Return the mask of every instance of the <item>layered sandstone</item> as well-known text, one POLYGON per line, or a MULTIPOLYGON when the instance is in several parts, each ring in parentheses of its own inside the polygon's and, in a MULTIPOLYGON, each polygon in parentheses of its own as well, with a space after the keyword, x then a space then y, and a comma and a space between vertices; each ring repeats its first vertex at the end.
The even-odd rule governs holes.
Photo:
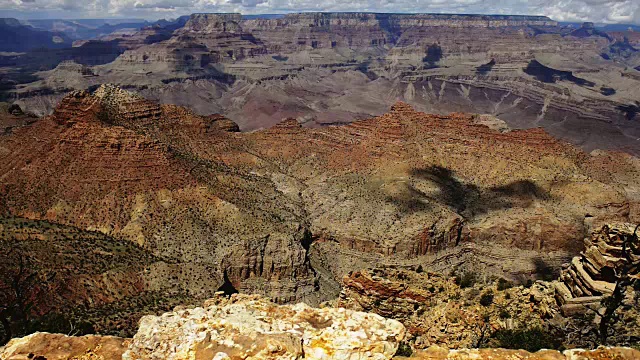
POLYGON ((241 14, 193 14, 183 27, 175 31, 170 39, 164 42, 129 50, 124 53, 115 63, 115 69, 122 69, 133 66, 139 67, 141 72, 156 72, 168 66, 170 70, 191 70, 206 69, 215 64, 225 62, 233 62, 242 60, 246 57, 252 57, 266 54, 266 49, 258 39, 248 32, 244 32, 241 26, 241 14))
MULTIPOLYGON (((638 87, 638 54, 632 34, 626 43, 622 33, 613 37, 593 31, 577 32, 544 17, 422 14, 304 13, 265 19, 244 19, 238 14, 194 14, 174 27, 143 30, 130 37, 89 43, 60 58, 92 66, 87 72, 92 76, 57 69, 36 74, 41 80, 18 86, 10 94, 20 105, 39 113, 49 113, 64 94, 74 89, 80 90, 106 83, 114 83, 138 90, 145 97, 163 102, 190 107, 199 114, 223 113, 238 123, 241 129, 249 131, 272 126, 284 118, 293 117, 310 127, 342 123, 381 114, 397 100, 403 100, 425 111, 444 114, 454 111, 486 113, 500 118, 511 128, 543 127, 553 135, 584 147, 588 151, 601 148, 640 152, 635 140, 639 131, 631 120, 637 115, 638 94, 630 90, 638 87)), ((47 58, 46 66, 39 64, 36 59, 26 59, 34 70, 54 67, 61 60, 47 58)))
MULTIPOLYGON (((612 295, 616 286, 617 278, 620 274, 623 267, 627 265, 630 260, 635 261, 640 259, 640 254, 633 251, 638 248, 638 244, 632 247, 633 243, 638 241, 635 235, 635 226, 628 224, 612 225, 607 225, 592 234, 590 238, 585 238, 585 249, 579 257, 574 257, 570 264, 566 264, 559 281, 554 283, 556 290, 556 296, 565 315, 572 315, 576 313, 583 313, 594 306, 599 307, 603 298, 612 295), (623 255, 623 250, 629 253, 623 255)), ((633 277, 640 274, 628 274, 633 277)))
POLYGON ((159 120, 162 113, 160 105, 146 100, 140 96, 123 90, 113 85, 102 85, 93 94, 99 101, 109 122, 116 124, 126 124, 132 127, 149 127, 155 125, 159 120))
POLYGON ((545 26, 557 26, 557 22, 545 17, 461 15, 417 14, 385 14, 363 13, 302 13, 300 14, 288 14, 276 19, 259 19, 245 20, 242 24, 243 28, 257 34, 258 38, 263 39, 271 52, 281 52, 285 53, 303 49, 326 49, 339 48, 360 49, 393 47, 398 41, 402 33, 414 28, 436 29, 443 28, 483 28, 506 27, 545 26), (284 41, 276 41, 276 34, 284 35, 284 41))

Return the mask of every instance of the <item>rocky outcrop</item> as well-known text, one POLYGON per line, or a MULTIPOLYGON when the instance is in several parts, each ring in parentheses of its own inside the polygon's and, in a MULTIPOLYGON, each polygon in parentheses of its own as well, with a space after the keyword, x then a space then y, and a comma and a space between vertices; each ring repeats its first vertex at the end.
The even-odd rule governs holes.
MULTIPOLYGON (((584 238, 585 248, 580 257, 574 257, 570 264, 566 264, 563 270, 559 281, 555 282, 556 296, 564 314, 568 316, 586 312, 588 307, 599 306, 603 298, 612 295, 616 286, 616 280, 622 268, 629 260, 623 256, 623 243, 634 241, 635 226, 628 224, 620 224, 616 225, 606 225, 592 234, 590 238, 584 238)), ((632 260, 640 259, 640 253, 633 253, 633 249, 625 248, 632 260)), ((634 277, 639 274, 629 274, 634 277)))
POLYGON ((59 125, 72 125, 79 121, 84 121, 96 117, 102 110, 97 98, 91 97, 86 91, 74 91, 64 98, 56 108, 52 117, 59 125))
POLYGON ((538 282, 529 288, 513 286, 503 281, 501 289, 494 284, 475 284, 480 278, 467 272, 465 283, 461 286, 452 279, 421 270, 380 268, 374 270, 354 272, 343 278, 343 287, 335 306, 361 311, 371 312, 400 321, 408 330, 407 342, 417 349, 425 349, 434 345, 443 345, 452 348, 476 347, 482 345, 483 338, 496 331, 541 326, 548 319, 558 312, 553 295, 554 289, 546 283, 538 282))
POLYGON ((229 132, 240 132, 240 128, 236 123, 222 115, 218 114, 213 114, 208 117, 211 121, 211 127, 222 131, 229 132))
POLYGON ((226 359, 240 358, 271 359, 346 359, 350 358, 371 359, 390 359, 396 353, 399 342, 404 339, 405 329, 398 321, 385 319, 377 315, 355 312, 342 309, 315 309, 302 304, 291 306, 279 306, 254 296, 232 296, 230 302, 219 298, 205 303, 203 308, 182 309, 156 317, 144 317, 128 351, 122 356, 123 360, 162 359, 199 359, 203 358, 226 359))
POLYGON ((279 306, 255 296, 233 296, 229 299, 220 297, 206 301, 203 307, 180 307, 161 316, 149 316, 141 319, 139 332, 131 339, 95 336, 71 337, 57 334, 37 333, 23 338, 13 339, 4 347, 0 348, 0 358, 5 360, 42 359, 59 359, 148 360, 157 359, 180 360, 212 359, 299 360, 305 359, 324 360, 358 359, 371 360, 403 359, 426 360, 467 360, 487 359, 500 360, 519 359, 534 360, 607 359, 628 360, 637 359, 640 354, 637 350, 626 348, 602 347, 595 350, 572 349, 561 352, 548 350, 532 353, 521 350, 487 349, 461 349, 451 350, 435 345, 423 351, 415 351, 408 359, 397 351, 405 336, 405 328, 398 321, 385 319, 377 315, 332 308, 315 309, 303 304, 288 306, 279 306))
POLYGON ((103 336, 95 336, 91 335, 79 337, 69 336, 58 334, 36 333, 25 337, 11 340, 5 347, 0 348, 0 358, 4 360, 18 360, 33 359, 37 360, 50 359, 65 359, 88 360, 98 359, 103 360, 118 360, 122 359, 122 355, 128 347, 130 341, 122 338, 103 336))
POLYGON ((92 95, 97 98, 106 113, 106 120, 115 124, 123 125, 127 125, 131 127, 147 127, 152 126, 158 122, 162 111, 160 105, 149 101, 136 94, 123 90, 116 86, 109 84, 100 86, 92 95))
POLYGON ((602 347, 596 350, 590 350, 574 349, 561 352, 550 350, 543 350, 536 353, 531 353, 520 350, 490 349, 456 350, 451 350, 435 346, 423 352, 419 352, 407 359, 416 360, 504 360, 511 359, 534 360, 572 360, 576 359, 585 360, 614 359, 626 360, 634 359, 640 356, 640 351, 629 348, 622 348, 602 347))

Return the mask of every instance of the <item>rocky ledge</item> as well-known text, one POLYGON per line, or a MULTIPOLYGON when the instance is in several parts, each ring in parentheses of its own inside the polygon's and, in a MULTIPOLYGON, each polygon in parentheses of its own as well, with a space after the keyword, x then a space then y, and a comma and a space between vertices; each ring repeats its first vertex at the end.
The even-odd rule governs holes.
POLYGON ((340 359, 389 359, 397 352, 399 342, 405 338, 405 328, 400 322, 383 318, 378 315, 335 308, 315 309, 302 303, 291 306, 279 306, 256 296, 235 296, 228 300, 221 297, 205 302, 204 307, 189 309, 178 309, 172 313, 166 313, 161 316, 145 316, 140 322, 140 327, 123 359, 129 360, 146 359, 240 359, 252 358, 259 359, 297 359, 302 358, 325 359, 331 358, 340 359))
MULTIPOLYGON (((141 359, 212 359, 216 360, 231 359, 369 359, 376 360, 402 358, 396 355, 406 333, 405 327, 398 321, 384 318, 378 315, 339 308, 312 308, 304 304, 283 306, 277 305, 257 296, 234 295, 230 298, 220 296, 205 302, 203 307, 188 308, 180 307, 161 316, 146 316, 140 322, 140 329, 133 339, 94 336, 72 337, 56 334, 38 333, 19 339, 14 339, 0 350, 0 358, 4 360, 33 359, 141 359)), ((601 348, 593 351, 569 350, 562 353, 554 351, 544 351, 534 354, 523 351, 493 349, 471 350, 450 350, 438 347, 432 347, 424 351, 414 353, 410 359, 618 359, 636 359, 640 357, 640 351, 624 348, 601 348)))
POLYGON ((623 267, 630 261, 637 261, 640 257, 636 246, 632 247, 633 250, 628 249, 623 245, 635 241, 635 234, 637 230, 633 224, 615 224, 613 225, 606 225, 594 232, 590 238, 584 238, 585 250, 579 257, 574 257, 570 264, 565 264, 561 277, 554 285, 556 289, 556 296, 564 314, 568 316, 586 312, 589 307, 598 306, 604 297, 612 295, 616 286, 616 275, 621 273, 623 267), (628 250, 628 258, 623 253, 628 250))
POLYGON ((637 350, 625 348, 611 348, 603 347, 596 350, 589 350, 575 349, 562 352, 550 350, 543 350, 536 353, 531 353, 520 350, 492 349, 473 349, 451 350, 435 346, 428 349, 427 351, 414 354, 410 359, 421 360, 524 360, 593 360, 597 359, 601 360, 610 359, 622 360, 629 359, 636 359, 640 354, 637 350))

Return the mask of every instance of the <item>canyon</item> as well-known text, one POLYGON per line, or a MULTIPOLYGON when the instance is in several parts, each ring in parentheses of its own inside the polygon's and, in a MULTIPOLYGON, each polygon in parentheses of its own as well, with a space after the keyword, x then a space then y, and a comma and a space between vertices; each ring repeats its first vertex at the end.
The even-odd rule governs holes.
POLYGON ((318 127, 381 115, 399 99, 429 113, 467 112, 494 115, 513 128, 542 127, 554 136, 581 146, 588 151, 596 149, 621 149, 635 154, 638 150, 636 118, 640 101, 634 89, 638 87, 640 59, 634 32, 605 33, 586 23, 581 29, 563 26, 545 17, 406 14, 338 13, 302 13, 265 18, 243 17, 239 14, 195 14, 167 25, 157 24, 133 33, 107 35, 101 39, 80 42, 72 49, 3 57, 6 87, 5 97, 37 115, 49 114, 64 95, 73 90, 95 89, 101 84, 112 83, 136 92, 151 100, 188 107, 200 115, 220 113, 235 121, 243 131, 268 128, 290 116, 306 126, 318 127))
MULTIPOLYGON (((607 31, 590 23, 570 27, 543 16, 343 13, 306 13, 250 17, 230 13, 192 15, 126 30, 123 25, 72 28, 73 47, 65 37, 60 46, 0 53, 0 166, 0 344, 1 358, 208 359, 468 359, 634 359, 638 350, 595 345, 638 346, 640 257, 636 223, 640 222, 639 118, 640 40, 633 31, 607 31), (90 39, 79 36, 86 30, 97 35, 90 39)), ((9 20, 0 25, 26 26, 9 20)))
MULTIPOLYGON (((521 282, 543 277, 581 252, 585 235, 609 222, 638 222, 638 159, 625 153, 600 151, 589 154, 538 129, 511 130, 495 118, 456 113, 445 116, 422 113, 399 101, 386 115, 341 126, 305 128, 291 118, 267 130, 245 133, 223 116, 202 116, 180 106, 158 104, 112 85, 103 85, 93 93, 77 91, 65 96, 52 115, 0 136, 0 214, 9 221, 4 239, 52 238, 41 230, 43 224, 58 224, 73 234, 62 238, 85 239, 91 251, 96 233, 126 242, 134 252, 144 251, 148 260, 133 267, 134 259, 115 269, 106 268, 85 274, 69 274, 65 296, 45 302, 61 309, 74 304, 115 308, 130 301, 155 304, 154 311, 165 310, 173 298, 188 302, 209 297, 216 291, 261 294, 279 303, 304 302, 313 305, 339 297, 343 275, 376 267, 424 268, 445 274, 452 269, 521 282)), ((130 335, 137 311, 118 322, 96 323, 102 333, 130 335)), ((36 263, 46 262, 47 248, 71 247, 53 240, 25 250, 36 263)), ((112 256, 109 248, 90 256, 112 256)), ((72 262, 86 258, 81 252, 72 262)))

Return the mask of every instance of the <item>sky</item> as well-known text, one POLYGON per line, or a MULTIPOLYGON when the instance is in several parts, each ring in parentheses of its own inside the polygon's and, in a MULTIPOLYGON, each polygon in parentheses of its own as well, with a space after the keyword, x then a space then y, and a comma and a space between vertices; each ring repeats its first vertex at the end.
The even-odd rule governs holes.
POLYGON ((354 0, 350 1, 346 0, 0 0, 0 17, 16 17, 22 19, 51 18, 135 18, 153 20, 164 18, 172 18, 197 12, 239 12, 245 14, 269 14, 314 11, 347 11, 413 13, 467 13, 492 14, 546 15, 557 21, 592 21, 598 23, 640 24, 640 0, 354 0))

